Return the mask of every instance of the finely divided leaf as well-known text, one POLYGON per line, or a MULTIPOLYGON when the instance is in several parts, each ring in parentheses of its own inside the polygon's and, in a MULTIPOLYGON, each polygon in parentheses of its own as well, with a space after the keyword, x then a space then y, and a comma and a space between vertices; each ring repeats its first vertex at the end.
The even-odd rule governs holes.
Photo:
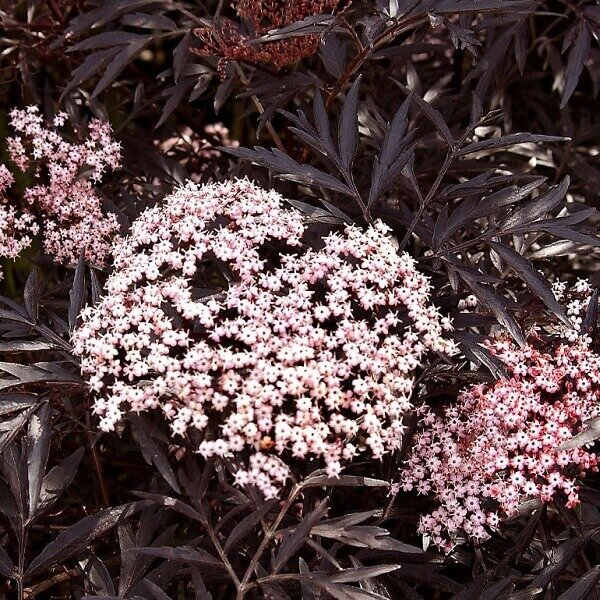
POLYGON ((569 327, 573 327, 563 308, 557 300, 552 290, 552 286, 543 275, 538 272, 530 261, 512 249, 497 242, 488 242, 492 248, 519 276, 530 288, 562 322, 569 327))
POLYGON ((69 527, 58 535, 55 540, 49 543, 31 563, 26 571, 26 576, 28 577, 48 567, 58 563, 62 563, 85 548, 92 541, 105 533, 113 527, 121 520, 130 516, 145 506, 148 502, 136 502, 104 510, 84 518, 69 527))
POLYGON ((350 89, 346 97, 342 110, 339 123, 338 136, 338 145, 342 168, 347 172, 349 171, 357 148, 358 140, 358 112, 359 90, 361 77, 359 76, 350 89))
POLYGON ((51 436, 51 423, 52 409, 49 402, 45 402, 39 409, 29 420, 29 424, 27 442, 28 448, 27 452, 29 499, 29 518, 31 518, 37 511, 44 479, 45 472, 48 459, 51 436))
POLYGON ((86 297, 85 270, 85 256, 82 252, 80 256, 75 270, 73 284, 72 288, 69 294, 70 298, 70 303, 68 313, 70 331, 72 332, 75 328, 78 316, 85 305, 86 297))
POLYGON ((280 546, 275 556, 272 567, 272 572, 277 573, 284 567, 287 562, 302 546, 305 542, 313 528, 325 514, 327 510, 326 500, 322 500, 313 511, 306 515, 302 521, 289 533, 284 536, 280 546))

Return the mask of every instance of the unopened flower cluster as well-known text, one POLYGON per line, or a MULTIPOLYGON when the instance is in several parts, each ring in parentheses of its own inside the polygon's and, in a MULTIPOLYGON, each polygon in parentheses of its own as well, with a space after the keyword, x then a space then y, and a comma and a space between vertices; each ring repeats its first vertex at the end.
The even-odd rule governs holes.
POLYGON ((24 200, 41 219, 44 249, 60 263, 74 263, 83 251, 87 259, 94 264, 103 264, 119 229, 116 217, 103 211, 100 198, 92 186, 100 181, 106 170, 118 168, 120 161, 120 145, 112 139, 109 125, 97 119, 92 120, 89 124, 86 138, 80 142, 69 142, 58 131, 66 122, 66 114, 60 113, 55 116, 52 129, 46 127, 37 107, 31 106, 24 110, 12 110, 10 124, 17 134, 7 140, 10 159, 23 172, 32 168, 37 183, 24 191, 24 200))
MULTIPOLYGON (((16 208, 8 204, 4 196, 6 191, 14 182, 13 176, 4 165, 0 165, 0 257, 5 258, 14 259, 26 248, 31 244, 32 238, 37 232, 37 226, 32 215, 26 212, 18 215, 16 208)), ((2 269, 0 269, 0 279, 2 279, 2 269)))
POLYGON ((250 32, 245 34, 236 23, 226 18, 219 19, 210 29, 202 28, 195 31, 202 43, 201 48, 196 52, 202 56, 221 56, 220 69, 229 60, 252 63, 265 63, 281 69, 315 53, 319 49, 320 37, 314 34, 294 36, 285 39, 252 44, 253 39, 260 37, 275 29, 280 29, 311 16, 332 12, 340 0, 295 0, 291 2, 287 0, 236 0, 235 5, 237 15, 244 21, 250 32))
POLYGON ((566 498, 568 508, 579 503, 577 479, 591 470, 597 470, 600 458, 584 447, 560 448, 581 430, 585 421, 599 414, 600 386, 600 357, 581 339, 573 343, 545 345, 533 336, 525 347, 519 348, 506 338, 498 338, 488 342, 488 350, 505 365, 508 376, 491 384, 476 385, 460 395, 456 404, 446 407, 441 417, 428 407, 422 416, 422 432, 418 435, 401 482, 401 487, 406 491, 414 489, 420 494, 434 494, 439 502, 438 508, 420 520, 420 531, 447 552, 465 537, 481 542, 489 537, 489 530, 494 530, 502 519, 513 514, 524 500, 533 499, 549 502, 560 494, 566 498))
POLYGON ((401 444, 404 415, 411 407, 414 374, 427 350, 453 352, 453 344, 442 336, 449 324, 429 302, 429 284, 408 255, 398 253, 382 222, 366 230, 351 226, 325 237, 322 250, 304 249, 302 242, 305 227, 301 213, 286 207, 279 193, 263 190, 247 180, 234 180, 219 184, 188 184, 167 198, 164 205, 147 210, 133 225, 130 235, 114 251, 115 268, 100 304, 83 312, 83 323, 74 336, 74 346, 97 397, 95 408, 102 430, 112 430, 126 412, 158 408, 169 418, 174 434, 183 434, 192 426, 205 434, 198 451, 204 456, 228 456, 246 450, 250 457, 236 475, 238 485, 254 484, 268 497, 274 496, 290 474, 290 459, 322 459, 330 476, 338 476, 343 462, 366 450, 376 459, 401 444), (220 266, 231 282, 219 285, 219 294, 200 291, 216 278, 214 268, 220 266))

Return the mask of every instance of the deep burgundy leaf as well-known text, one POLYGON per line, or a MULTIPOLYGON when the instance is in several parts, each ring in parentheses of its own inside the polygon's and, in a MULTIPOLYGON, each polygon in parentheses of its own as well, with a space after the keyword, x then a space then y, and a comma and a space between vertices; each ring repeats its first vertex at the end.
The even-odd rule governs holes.
POLYGON ((566 591, 559 596, 557 600, 587 600, 593 597, 593 593, 598 590, 598 584, 600 581, 600 565, 596 565, 589 570, 586 574, 581 577, 566 591))
POLYGON ((132 515, 147 505, 147 502, 136 502, 104 510, 86 517, 72 525, 58 535, 55 540, 49 543, 33 560, 25 572, 28 577, 50 566, 66 560, 79 552, 92 541, 105 533, 112 528, 121 520, 132 515))
POLYGON ((0 546, 0 575, 9 578, 13 578, 15 574, 14 566, 12 561, 4 548, 0 546))
POLYGON ((40 407, 29 419, 28 436, 28 448, 27 452, 29 496, 29 519, 37 512, 49 453, 52 429, 51 426, 52 408, 49 402, 45 402, 40 407))
POLYGON ((82 253, 79 258, 74 274, 73 285, 69 295, 70 297, 70 302, 68 314, 70 331, 74 331, 76 325, 77 319, 86 301, 85 263, 85 255, 82 253))
POLYGON ((565 69, 564 81, 565 80, 563 93, 560 106, 561 109, 565 107, 573 93, 576 87, 585 63, 589 55, 592 37, 590 27, 585 21, 581 21, 577 37, 571 50, 569 56, 565 69))
POLYGON ((41 489, 37 514, 41 514, 55 502, 74 479, 85 450, 84 448, 78 448, 75 452, 51 469, 44 478, 41 489))
POLYGON ((335 164, 340 162, 341 149, 340 154, 335 150, 328 117, 322 97, 320 92, 316 92, 313 102, 313 111, 316 130, 319 136, 318 142, 319 141, 324 154, 330 158, 335 164))
POLYGON ((535 134, 525 132, 521 133, 510 134, 500 137, 471 143, 457 151, 456 156, 461 157, 486 150, 494 150, 518 144, 527 143, 538 143, 561 142, 568 141, 569 138, 558 136, 535 134))
POLYGON ((42 287, 38 269, 35 266, 31 271, 26 282, 24 290, 24 304, 28 313, 33 321, 37 321, 39 309, 39 303, 42 290, 42 287))
POLYGON ((359 91, 361 78, 359 75, 348 92, 342 108, 339 124, 338 135, 338 145, 342 168, 347 172, 350 168, 356 152, 358 141, 358 113, 359 91))
POLYGON ((338 583, 350 583, 364 580, 395 571, 401 568, 401 565, 393 564, 389 564, 385 565, 380 565, 376 566, 351 568, 330 574, 330 581, 338 583))
POLYGON ((293 555, 300 549, 305 542, 313 528, 325 514, 327 510, 327 505, 324 500, 319 503, 315 509, 305 516, 299 524, 289 533, 284 536, 272 564, 272 572, 275 573, 279 572, 293 555))
POLYGON ((132 553, 149 556, 196 565, 209 566, 214 569, 225 569, 219 560, 203 549, 195 549, 185 546, 176 548, 168 547, 158 547, 136 548, 132 549, 132 553))
POLYGON ((132 414, 127 418, 130 423, 133 436, 138 445, 147 464, 153 464, 164 479, 176 493, 180 493, 180 489, 173 471, 166 455, 156 439, 156 434, 146 415, 140 415, 132 414))
POLYGON ((556 299, 552 290, 552 286, 542 274, 536 270, 532 263, 527 259, 509 247, 496 242, 489 242, 492 249, 506 262, 557 317, 568 327, 573 327, 562 306, 556 299))
POLYGON ((238 543, 243 538, 250 533, 253 528, 260 522, 275 505, 275 501, 271 500, 266 502, 255 510, 236 525, 231 532, 228 537, 223 548, 225 552, 226 552, 238 543))

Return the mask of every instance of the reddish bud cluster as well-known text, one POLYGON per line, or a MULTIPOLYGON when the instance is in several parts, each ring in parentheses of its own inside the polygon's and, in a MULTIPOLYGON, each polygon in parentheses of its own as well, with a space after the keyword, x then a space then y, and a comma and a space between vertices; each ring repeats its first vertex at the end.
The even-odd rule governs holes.
POLYGON ((238 15, 246 24, 251 33, 247 34, 242 31, 237 23, 229 19, 219 19, 211 29, 205 28, 198 29, 194 32, 202 40, 202 47, 196 52, 202 56, 219 56, 222 60, 220 64, 221 70, 229 59, 255 64, 260 63, 268 63, 281 69, 315 53, 319 45, 319 36, 314 34, 297 36, 281 40, 258 43, 251 43, 254 39, 266 34, 271 30, 285 27, 310 16, 332 12, 338 4, 340 0, 299 0, 292 2, 285 0, 237 0, 235 7, 238 15))

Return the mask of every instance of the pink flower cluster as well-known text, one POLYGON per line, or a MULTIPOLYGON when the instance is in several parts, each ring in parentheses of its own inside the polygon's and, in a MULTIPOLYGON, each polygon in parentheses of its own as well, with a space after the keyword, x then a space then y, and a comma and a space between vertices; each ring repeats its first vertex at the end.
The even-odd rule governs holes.
POLYGON ((565 281, 556 281, 553 285, 553 291, 557 300, 561 302, 565 308, 566 313, 571 323, 573 324, 573 328, 569 328, 563 323, 554 324, 553 333, 564 338, 570 342, 575 342, 580 338, 588 344, 592 341, 589 335, 589 332, 581 331, 581 328, 588 304, 594 290, 587 280, 583 279, 579 279, 570 288, 565 281))
MULTIPOLYGON (((37 234, 38 229, 33 217, 30 213, 25 213, 18 215, 16 209, 5 202, 4 193, 14 182, 13 176, 4 165, 0 165, 0 258, 9 258, 14 259, 26 248, 30 245, 32 240, 31 236, 37 234)), ((2 279, 2 269, 0 269, 0 279, 2 279)))
POLYGON ((597 471, 600 458, 585 448, 560 449, 561 445, 579 432, 584 421, 600 414, 600 356, 591 350, 584 340, 568 344, 555 344, 549 347, 538 338, 532 337, 524 348, 519 348, 506 338, 498 338, 488 342, 488 349, 505 365, 508 376, 493 383, 474 386, 460 395, 456 404, 446 407, 442 417, 425 408, 421 423, 423 430, 417 437, 400 484, 405 491, 415 489, 422 494, 435 494, 440 506, 421 520, 420 531, 446 551, 466 537, 481 542, 489 537, 488 529, 494 530, 502 518, 512 515, 523 501, 535 498, 547 503, 560 494, 567 495, 567 506, 572 507, 579 503, 576 479, 591 470, 597 471))
POLYGON ((37 107, 31 106, 24 110, 12 110, 10 123, 17 135, 8 139, 9 157, 23 172, 33 166, 37 184, 24 191, 24 201, 42 216, 43 249, 61 263, 75 263, 83 251, 90 262, 98 264, 104 263, 119 229, 116 216, 103 212, 100 198, 92 186, 100 181, 105 170, 118 168, 120 161, 120 145, 112 139, 109 125, 95 119, 90 122, 85 139, 78 143, 67 140, 56 131, 66 122, 66 114, 60 113, 54 118, 52 130, 46 127, 37 107))
POLYGON ((324 238, 321 250, 303 249, 304 222, 300 213, 284 206, 284 199, 274 191, 266 191, 245 179, 216 184, 188 184, 171 195, 162 205, 148 210, 134 223, 130 235, 115 248, 115 268, 100 304, 84 310, 82 326, 74 333, 73 345, 96 396, 95 407, 103 430, 112 430, 125 412, 159 408, 170 421, 173 433, 182 435, 192 426, 205 434, 198 451, 205 457, 233 455, 246 449, 250 459, 235 475, 238 485, 254 484, 268 497, 274 497, 290 474, 289 459, 323 459, 330 477, 339 475, 342 463, 367 450, 374 459, 401 445, 404 415, 411 407, 414 374, 427 351, 452 352, 455 346, 442 335, 450 325, 429 302, 429 284, 408 255, 398 253, 384 223, 365 230, 352 226, 324 238), (212 292, 201 289, 220 281, 212 292))

